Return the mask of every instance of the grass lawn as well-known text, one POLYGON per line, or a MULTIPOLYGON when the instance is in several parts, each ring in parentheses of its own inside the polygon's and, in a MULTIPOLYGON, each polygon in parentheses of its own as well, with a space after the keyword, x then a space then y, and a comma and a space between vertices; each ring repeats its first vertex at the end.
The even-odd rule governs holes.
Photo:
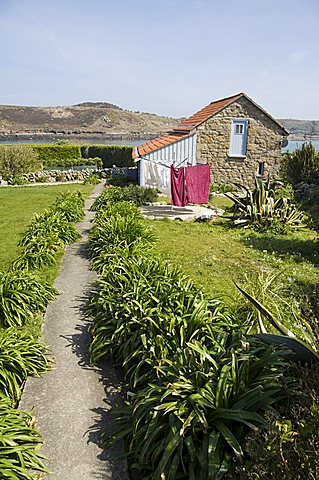
MULTIPOLYGON (((319 281, 318 267, 319 263, 319 246, 316 240, 316 232, 307 229, 287 235, 275 235, 258 233, 248 230, 230 227, 230 221, 220 218, 213 224, 164 220, 148 221, 158 239, 156 248, 164 256, 180 266, 197 284, 202 286, 209 294, 222 293, 233 297, 237 290, 232 282, 232 278, 241 283, 249 279, 254 281, 255 276, 263 272, 282 273, 282 282, 287 284, 287 289, 292 288, 290 292, 304 290, 310 283, 319 281)), ((232 203, 229 199, 222 197, 215 197, 212 202, 216 206, 227 209, 232 203)))
MULTIPOLYGON (((87 197, 93 189, 93 185, 71 184, 66 185, 57 185, 13 188, 11 187, 0 187, 0 269, 3 270, 7 269, 18 254, 18 243, 31 220, 33 214, 41 212, 52 204, 57 196, 60 192, 75 191, 79 190, 87 197)), ((41 273, 41 276, 52 283, 59 269, 59 260, 55 266, 44 269, 41 273)))

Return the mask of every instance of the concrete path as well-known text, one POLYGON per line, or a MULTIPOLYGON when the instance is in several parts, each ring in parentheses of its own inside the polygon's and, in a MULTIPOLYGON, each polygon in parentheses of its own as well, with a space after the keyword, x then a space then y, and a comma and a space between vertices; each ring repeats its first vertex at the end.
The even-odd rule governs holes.
POLYGON ((99 436, 102 429, 107 429, 110 422, 108 410, 122 400, 118 392, 120 383, 112 366, 108 364, 96 368, 89 365, 88 347, 89 337, 83 311, 88 291, 96 275, 89 270, 86 243, 93 216, 88 210, 94 199, 101 193, 102 185, 98 185, 90 198, 86 203, 86 216, 84 221, 78 224, 78 230, 83 236, 78 242, 66 248, 62 269, 54 285, 60 293, 54 302, 48 306, 43 327, 43 339, 51 350, 55 360, 55 368, 40 378, 31 378, 27 381, 19 407, 28 411, 34 407, 39 430, 42 434, 44 445, 41 451, 49 458, 47 464, 51 474, 43 478, 53 480, 101 480, 107 479, 126 480, 125 463, 116 458, 121 453, 121 444, 106 452, 101 449, 99 436))

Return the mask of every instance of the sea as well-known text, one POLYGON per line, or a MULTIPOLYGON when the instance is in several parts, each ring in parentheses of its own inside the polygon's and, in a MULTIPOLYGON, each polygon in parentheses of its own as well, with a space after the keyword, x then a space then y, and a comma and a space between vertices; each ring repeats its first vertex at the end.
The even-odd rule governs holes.
MULTIPOLYGON (((84 138, 77 139, 76 143, 87 144, 123 145, 130 146, 138 146, 150 140, 148 139, 131 140, 109 139, 100 139, 84 138)), ((55 144, 56 141, 49 139, 38 140, 26 139, 21 140, 15 139, 10 140, 0 140, 0 144, 8 145, 31 144, 55 144)), ((303 140, 289 140, 287 147, 283 148, 282 151, 284 153, 288 151, 292 151, 297 148, 302 146, 303 140)), ((314 146, 317 151, 319 151, 319 140, 315 140, 311 142, 314 146)), ((69 142, 72 143, 72 141, 69 142)))
MULTIPOLYGON (((107 139, 87 138, 83 137, 78 139, 75 141, 69 140, 68 143, 72 144, 91 145, 89 144, 100 145, 109 145, 138 146, 150 140, 148 139, 133 140, 107 139)), ((36 140, 34 139, 0 139, 0 144, 7 145, 27 145, 29 144, 34 145, 51 144, 55 144, 64 139, 60 138, 56 140, 51 139, 47 139, 36 140)))
MULTIPOLYGON (((288 143, 287 147, 282 149, 283 154, 284 153, 288 151, 290 151, 289 152, 301 147, 304 142, 303 140, 289 140, 288 143)), ((319 151, 319 140, 313 140, 315 141, 311 141, 311 142, 317 151, 319 151)))

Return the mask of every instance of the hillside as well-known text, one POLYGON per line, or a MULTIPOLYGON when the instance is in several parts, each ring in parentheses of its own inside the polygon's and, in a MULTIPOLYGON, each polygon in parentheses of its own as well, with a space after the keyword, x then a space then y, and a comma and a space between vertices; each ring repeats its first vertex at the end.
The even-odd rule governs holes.
MULTIPOLYGON (((108 102, 85 102, 79 104, 68 106, 39 107, 19 106, 10 106, 6 105, 0 106, 0 138, 15 136, 21 137, 50 136, 56 136, 85 137, 90 136, 114 138, 121 136, 125 138, 145 138, 166 132, 178 124, 180 120, 148 113, 128 111, 108 102)), ((291 132, 291 138, 302 139, 306 137, 319 137, 319 121, 311 120, 282 119, 278 120, 291 132)))
POLYGON ((0 106, 0 136, 13 135, 51 134, 74 135, 101 135, 105 134, 109 135, 146 136, 168 131, 179 122, 179 120, 147 113, 128 111, 110 103, 98 102, 87 102, 70 106, 42 107, 12 106, 0 106))
POLYGON ((280 119, 279 122, 286 128, 291 132, 291 138, 303 139, 306 135, 307 139, 314 138, 319 138, 319 120, 309 120, 287 119, 280 119))

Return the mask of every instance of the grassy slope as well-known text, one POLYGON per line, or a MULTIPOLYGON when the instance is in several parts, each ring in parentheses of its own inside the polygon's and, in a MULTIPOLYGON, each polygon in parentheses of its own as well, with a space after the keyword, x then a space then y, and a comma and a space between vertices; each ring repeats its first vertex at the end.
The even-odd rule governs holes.
MULTIPOLYGON (((230 228, 227 220, 219 219, 213 224, 174 222, 166 220, 149 221, 158 239, 157 248, 163 255, 181 266, 184 272, 188 274, 209 293, 221 292, 233 296, 236 290, 232 282, 232 278, 240 282, 244 280, 245 274, 250 278, 262 271, 270 271, 282 273, 283 282, 289 282, 293 288, 305 287, 311 282, 318 282, 319 249, 316 240, 316 235, 313 231, 307 230, 284 236, 276 236, 261 234, 241 229, 230 228)), ((227 208, 231 203, 228 199, 216 197, 213 202, 217 206, 227 208)))
MULTIPOLYGON (((31 220, 33 214, 41 212, 52 204, 56 197, 61 192, 81 190, 86 197, 91 192, 93 187, 89 185, 85 186, 80 184, 70 184, 68 185, 38 186, 32 187, 22 187, 16 188, 4 187, 0 188, 0 269, 3 270, 7 269, 18 253, 18 243, 31 220)), ((58 271, 59 267, 59 262, 55 266, 45 269, 41 272, 41 276, 52 283, 58 271)))

